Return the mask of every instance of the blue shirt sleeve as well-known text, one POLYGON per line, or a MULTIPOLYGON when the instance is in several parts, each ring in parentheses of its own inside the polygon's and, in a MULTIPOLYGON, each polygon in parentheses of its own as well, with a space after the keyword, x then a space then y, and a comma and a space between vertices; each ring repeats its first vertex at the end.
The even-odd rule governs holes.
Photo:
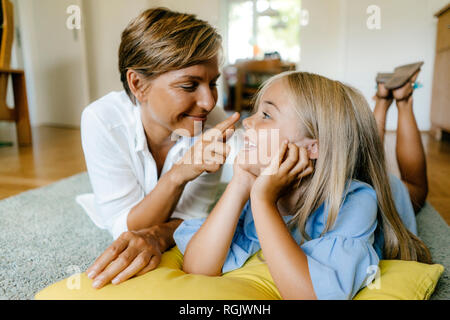
POLYGON ((184 255, 187 246, 189 242, 193 236, 199 229, 203 223, 207 218, 196 218, 192 219, 185 220, 178 226, 173 235, 175 243, 182 254, 184 255))
MULTIPOLYGON (((260 245, 257 237, 247 237, 244 227, 248 222, 253 220, 249 200, 244 207, 239 218, 238 222, 226 259, 222 268, 222 274, 242 267, 248 258, 260 249, 260 245)), ((183 221, 174 232, 174 240, 180 251, 184 254, 187 246, 192 237, 200 228, 206 219, 205 217, 200 219, 191 219, 183 221)))
POLYGON ((335 300, 352 299, 360 289, 364 287, 368 278, 373 275, 373 266, 377 267, 380 259, 373 247, 374 235, 377 225, 377 204, 375 191, 367 185, 357 182, 352 182, 352 187, 347 194, 334 226, 324 235, 311 240, 304 243, 301 247, 307 257, 309 270, 314 289, 318 299, 331 299, 335 300))
POLYGON ((247 234, 247 227, 248 221, 253 221, 250 203, 250 200, 245 205, 238 223, 236 229, 235 233, 232 240, 230 248, 223 266, 222 271, 224 273, 237 269, 243 266, 249 257, 261 249, 257 236, 252 237, 247 234))

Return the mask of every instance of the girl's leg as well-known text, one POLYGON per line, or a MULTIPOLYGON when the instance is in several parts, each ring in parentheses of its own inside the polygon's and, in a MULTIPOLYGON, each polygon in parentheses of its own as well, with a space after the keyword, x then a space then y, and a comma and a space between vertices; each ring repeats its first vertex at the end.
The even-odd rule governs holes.
POLYGON ((399 89, 393 90, 393 94, 398 108, 398 124, 397 131, 396 154, 401 177, 408 189, 413 206, 416 213, 423 207, 428 191, 428 186, 426 164, 426 159, 420 133, 413 112, 413 100, 412 96, 413 88, 412 84, 414 83, 418 75, 418 71, 411 79, 411 82, 409 82, 399 89))
POLYGON ((385 87, 383 83, 379 83, 376 95, 372 98, 376 101, 375 107, 373 113, 376 120, 379 134, 382 142, 384 142, 385 129, 386 119, 386 115, 389 108, 393 101, 392 93, 387 89, 385 87))

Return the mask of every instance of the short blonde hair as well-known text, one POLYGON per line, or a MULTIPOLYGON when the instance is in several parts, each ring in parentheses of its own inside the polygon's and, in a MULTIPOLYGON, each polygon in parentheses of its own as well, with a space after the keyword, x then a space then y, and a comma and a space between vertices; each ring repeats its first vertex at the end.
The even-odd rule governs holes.
POLYGON ((195 15, 175 12, 165 8, 159 7, 146 10, 128 24, 122 34, 119 50, 119 69, 123 86, 131 101, 136 105, 136 100, 129 87, 126 74, 129 69, 135 70, 149 80, 169 71, 180 69, 206 62, 219 54, 222 48, 221 42, 222 38, 212 26, 203 20, 197 19, 195 15))

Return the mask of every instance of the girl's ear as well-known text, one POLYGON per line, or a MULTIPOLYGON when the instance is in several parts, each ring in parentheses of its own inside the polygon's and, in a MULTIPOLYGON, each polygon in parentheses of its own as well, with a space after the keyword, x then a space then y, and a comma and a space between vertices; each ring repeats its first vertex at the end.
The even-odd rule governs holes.
POLYGON ((319 148, 317 140, 312 140, 310 141, 309 141, 307 146, 308 156, 311 159, 318 159, 319 153, 319 148))
POLYGON ((319 150, 318 141, 314 139, 305 138, 295 143, 297 146, 306 148, 308 153, 308 157, 311 159, 318 159, 319 154, 319 150))

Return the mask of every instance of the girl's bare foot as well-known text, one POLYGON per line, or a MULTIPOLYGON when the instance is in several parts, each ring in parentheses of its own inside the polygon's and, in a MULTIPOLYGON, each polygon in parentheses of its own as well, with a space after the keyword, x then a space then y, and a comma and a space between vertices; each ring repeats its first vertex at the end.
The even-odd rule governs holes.
POLYGON ((381 99, 392 99, 393 97, 392 92, 388 89, 386 88, 384 83, 378 83, 377 86, 377 91, 375 97, 381 99))
POLYGON ((384 83, 378 83, 377 86, 377 91, 373 99, 376 103, 378 105, 388 108, 391 104, 394 98, 391 90, 390 90, 386 88, 384 83))
POLYGON ((393 95, 392 91, 386 88, 384 83, 378 83, 377 86, 377 91, 373 99, 376 103, 376 105, 375 109, 381 109, 385 114, 392 103, 394 98, 393 95))
POLYGON ((399 88, 392 91, 393 96, 397 102, 397 104, 401 101, 407 101, 411 98, 412 100, 412 95, 414 88, 414 84, 417 78, 420 71, 419 69, 410 79, 406 84, 399 88))

